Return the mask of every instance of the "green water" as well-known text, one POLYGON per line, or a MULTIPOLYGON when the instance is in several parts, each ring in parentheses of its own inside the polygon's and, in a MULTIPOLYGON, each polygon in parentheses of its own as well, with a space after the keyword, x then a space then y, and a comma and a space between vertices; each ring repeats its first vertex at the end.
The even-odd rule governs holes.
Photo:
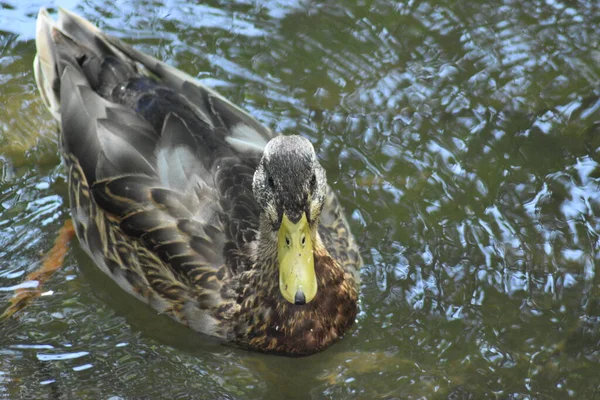
POLYGON ((366 0, 354 2, 272 1, 77 1, 3 0, 0 7, 0 312, 25 275, 37 267, 68 215, 65 175, 57 151, 57 127, 38 97, 31 68, 34 52, 35 17, 39 6, 68 7, 140 49, 174 65, 214 87, 269 126, 284 133, 300 133, 313 141, 333 187, 339 192, 364 255, 361 313, 351 333, 325 352, 303 359, 267 356, 222 346, 183 328, 126 295, 74 245, 63 268, 46 284, 47 293, 14 319, 0 326, 0 399, 39 398, 358 399, 392 398, 511 399, 600 399, 600 278, 595 264, 600 262, 600 5, 596 0, 550 0, 406 1, 366 0))

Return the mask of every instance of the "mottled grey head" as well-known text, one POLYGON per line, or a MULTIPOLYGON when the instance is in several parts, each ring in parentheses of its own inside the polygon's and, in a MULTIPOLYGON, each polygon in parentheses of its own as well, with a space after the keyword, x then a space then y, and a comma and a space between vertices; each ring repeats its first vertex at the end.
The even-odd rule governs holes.
POLYGON ((254 196, 273 224, 274 229, 278 228, 284 213, 291 222, 296 223, 305 212, 308 221, 311 225, 319 217, 325 197, 326 189, 326 176, 325 171, 318 162, 313 146, 308 140, 300 136, 279 136, 270 140, 264 150, 263 156, 254 175, 253 184, 254 196))
MULTIPOLYGON (((285 300, 297 306, 303 306, 315 298, 318 288, 318 282, 314 266, 314 250, 313 243, 317 238, 315 228, 324 203, 326 190, 326 178, 324 169, 319 164, 312 144, 305 138, 298 136, 279 136, 269 141, 264 150, 263 156, 254 175, 253 184, 254 196, 262 208, 276 237, 278 273, 280 294, 285 300)), ((266 238, 274 238, 271 234, 266 238)))

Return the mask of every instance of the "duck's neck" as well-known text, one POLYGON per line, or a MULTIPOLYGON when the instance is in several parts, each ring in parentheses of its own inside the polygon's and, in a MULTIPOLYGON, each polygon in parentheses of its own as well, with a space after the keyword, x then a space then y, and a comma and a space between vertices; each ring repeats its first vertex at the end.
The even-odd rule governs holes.
POLYGON ((278 233, 272 229, 272 225, 264 214, 260 218, 259 236, 257 253, 257 257, 255 261, 257 266, 269 266, 266 268, 261 268, 263 273, 277 273, 276 267, 277 269, 278 233))

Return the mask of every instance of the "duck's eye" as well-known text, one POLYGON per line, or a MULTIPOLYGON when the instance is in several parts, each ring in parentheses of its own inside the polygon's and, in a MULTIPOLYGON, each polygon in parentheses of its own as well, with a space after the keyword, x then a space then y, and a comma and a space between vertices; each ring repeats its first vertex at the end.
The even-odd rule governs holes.
POLYGON ((274 181, 272 177, 268 177, 268 178, 267 182, 269 187, 272 189, 274 189, 275 186, 274 181))
POLYGON ((312 188, 314 189, 316 187, 317 179, 315 172, 314 174, 313 172, 310 182, 311 189, 312 188))

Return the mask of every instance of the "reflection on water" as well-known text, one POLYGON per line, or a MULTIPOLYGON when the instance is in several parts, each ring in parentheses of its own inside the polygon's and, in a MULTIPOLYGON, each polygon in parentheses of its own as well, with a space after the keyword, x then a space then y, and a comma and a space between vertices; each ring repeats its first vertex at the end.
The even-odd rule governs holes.
MULTIPOLYGON (((90 1, 56 1, 56 5, 73 8, 108 31, 210 84, 275 130, 306 135, 315 143, 332 184, 340 193, 363 249, 362 311, 354 331, 328 351, 302 360, 253 354, 216 344, 179 326, 132 300, 97 270, 75 245, 65 267, 47 285, 48 292, 16 319, 0 326, 0 397, 181 397, 194 392, 198 398, 446 398, 592 398, 600 392, 597 373, 600 361, 600 284, 595 265, 600 257, 600 196, 598 170, 600 139, 600 37, 597 33, 600 8, 596 1, 498 1, 456 2, 433 0, 395 4, 381 0, 365 2, 235 2, 137 1, 125 3, 90 1)), ((64 172, 59 165, 56 128, 37 95, 31 69, 35 15, 42 1, 0 1, 0 146, 0 301, 4 302, 49 247, 68 212, 64 172)))

